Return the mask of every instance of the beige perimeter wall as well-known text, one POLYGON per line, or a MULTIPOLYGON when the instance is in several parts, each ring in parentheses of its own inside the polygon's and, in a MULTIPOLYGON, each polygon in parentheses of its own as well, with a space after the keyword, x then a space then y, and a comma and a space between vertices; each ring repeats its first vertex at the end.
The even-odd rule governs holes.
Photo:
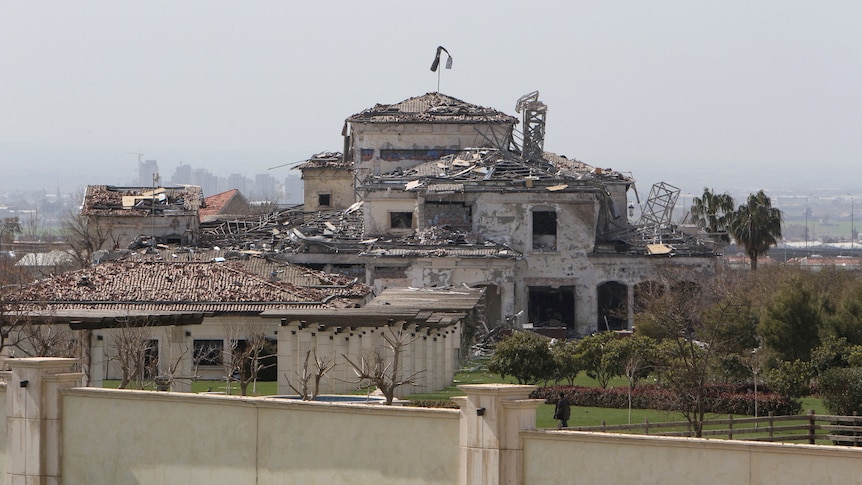
POLYGON ((7 414, 7 387, 6 383, 0 383, 0 418, 4 424, 0 426, 0 477, 5 477, 7 472, 6 468, 7 458, 7 426, 5 425, 7 414))
POLYGON ((582 484, 729 484, 740 485, 843 484, 862 483, 862 450, 857 448, 771 443, 753 443, 733 441, 622 435, 558 431, 528 431, 521 434, 524 440, 524 485, 533 485, 557 483, 582 484))
POLYGON ((63 392, 62 484, 147 484, 234 483, 266 485, 271 484, 457 484, 459 444, 459 416, 457 410, 429 409, 308 403, 268 398, 255 398, 79 388, 63 392))

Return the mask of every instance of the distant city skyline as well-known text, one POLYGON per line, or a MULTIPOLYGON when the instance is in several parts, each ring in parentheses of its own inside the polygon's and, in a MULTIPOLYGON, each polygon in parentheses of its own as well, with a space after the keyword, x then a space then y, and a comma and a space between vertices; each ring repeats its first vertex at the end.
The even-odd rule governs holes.
POLYGON ((654 182, 664 181, 694 194, 706 186, 721 190, 857 189, 862 178, 862 50, 862 31, 858 27, 862 3, 848 0, 761 2, 734 0, 708 3, 674 0, 658 3, 629 0, 606 2, 536 0, 528 5, 511 0, 439 1, 432 6, 387 0, 356 2, 177 2, 161 0, 139 3, 86 0, 0 3, 0 164, 0 192, 26 187, 70 190, 87 184, 127 182, 140 153, 170 170, 182 162, 224 175, 269 173, 281 180, 289 170, 267 168, 304 159, 316 152, 342 150, 341 128, 346 117, 380 103, 391 103, 434 90, 515 115, 515 100, 536 89, 549 108, 545 149, 597 166, 632 173, 642 196, 654 182), (444 45, 455 61, 451 70, 429 71, 437 45, 444 45))

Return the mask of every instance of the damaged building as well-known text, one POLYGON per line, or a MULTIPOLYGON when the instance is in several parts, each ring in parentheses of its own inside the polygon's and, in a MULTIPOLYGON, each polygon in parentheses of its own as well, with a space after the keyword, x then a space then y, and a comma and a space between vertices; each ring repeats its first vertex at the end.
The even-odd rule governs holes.
POLYGON ((7 295, 7 354, 35 351, 52 334, 52 347, 76 344, 90 386, 101 387, 105 379, 120 379, 123 375, 122 363, 130 354, 129 343, 147 342, 143 357, 147 380, 170 380, 174 391, 190 391, 192 379, 224 381, 236 366, 234 350, 249 340, 264 337, 273 356, 265 368, 277 379, 279 393, 291 394, 290 386, 306 369, 309 352, 333 362, 331 374, 320 383, 320 393, 345 393, 359 386, 348 363, 383 348, 383 335, 391 330, 403 334, 411 350, 402 357, 402 370, 421 376, 403 392, 431 392, 449 385, 463 357, 464 340, 482 317, 484 290, 456 288, 386 290, 374 298, 370 287, 347 277, 227 251, 216 252, 158 253, 159 260, 128 250, 123 257, 40 281, 7 295), (54 329, 34 334, 30 323, 54 329))
POLYGON ((635 224, 626 214, 630 196, 635 199, 634 178, 616 170, 594 167, 569 157, 544 151, 546 107, 535 91, 517 100, 516 111, 522 114, 520 132, 517 118, 438 93, 430 93, 389 105, 380 104, 347 118, 344 130, 346 153, 314 157, 299 167, 306 182, 306 199, 319 209, 291 229, 291 245, 282 249, 285 258, 296 263, 361 276, 378 290, 398 286, 428 287, 445 286, 484 287, 486 291, 489 324, 509 320, 556 335, 578 336, 601 330, 631 329, 639 288, 647 288, 658 265, 668 265, 696 272, 713 271, 717 260, 714 247, 672 231, 669 212, 675 199, 672 185, 660 186, 647 202, 643 224, 635 224), (327 170, 341 174, 325 180, 318 176, 322 157, 327 160, 327 170), (337 200, 326 194, 346 194, 351 190, 356 197, 337 200))
POLYGON ((80 214, 85 218, 88 232, 97 249, 104 249, 148 246, 154 246, 153 241, 168 244, 195 245, 199 242, 199 211, 201 207, 202 195, 200 187, 191 185, 178 187, 122 187, 99 185, 87 186, 80 214))
POLYGON ((464 287, 485 289, 485 314, 489 327, 504 322, 534 328, 549 335, 575 337, 603 330, 631 330, 635 307, 643 289, 651 288, 657 268, 668 266, 690 272, 714 272, 718 261, 714 245, 674 230, 670 217, 679 191, 669 184, 657 184, 641 202, 632 175, 543 150, 548 108, 533 91, 514 103, 520 118, 433 91, 392 104, 379 104, 346 118, 343 130, 344 152, 319 152, 298 166, 304 182, 304 206, 245 216, 237 211, 210 211, 198 218, 200 195, 198 188, 154 189, 90 188, 84 207, 86 216, 111 228, 114 247, 150 231, 159 242, 196 244, 256 252, 278 260, 359 279, 379 293, 390 288, 464 287), (632 220, 635 200, 641 207, 641 220, 632 220))

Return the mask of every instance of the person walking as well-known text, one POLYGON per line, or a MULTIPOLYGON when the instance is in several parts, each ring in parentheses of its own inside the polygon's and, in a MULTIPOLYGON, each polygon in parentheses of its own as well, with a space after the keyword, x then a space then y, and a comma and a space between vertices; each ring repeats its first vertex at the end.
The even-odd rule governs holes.
POLYGON ((560 429, 568 427, 568 422, 570 415, 570 404, 567 399, 564 392, 561 391, 559 394, 559 398, 556 405, 554 414, 553 418, 559 421, 558 425, 558 429, 560 429))

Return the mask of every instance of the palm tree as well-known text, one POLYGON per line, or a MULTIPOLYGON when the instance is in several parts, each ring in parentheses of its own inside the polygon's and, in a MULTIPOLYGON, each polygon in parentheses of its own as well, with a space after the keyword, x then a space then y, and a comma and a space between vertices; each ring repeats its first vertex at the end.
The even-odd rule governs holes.
POLYGON ((690 212, 692 219, 692 223, 702 228, 717 240, 722 240, 727 241, 726 231, 728 227, 729 217, 734 209, 734 200, 728 193, 716 194, 712 189, 704 188, 702 197, 693 197, 692 206, 690 212))
POLYGON ((751 270, 756 272, 758 257, 762 254, 766 254, 769 248, 777 244, 777 240, 781 237, 781 227, 783 215, 780 210, 771 206, 771 199, 761 190, 755 194, 750 194, 746 204, 742 205, 731 215, 729 229, 737 244, 744 246, 751 261, 751 270))

